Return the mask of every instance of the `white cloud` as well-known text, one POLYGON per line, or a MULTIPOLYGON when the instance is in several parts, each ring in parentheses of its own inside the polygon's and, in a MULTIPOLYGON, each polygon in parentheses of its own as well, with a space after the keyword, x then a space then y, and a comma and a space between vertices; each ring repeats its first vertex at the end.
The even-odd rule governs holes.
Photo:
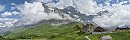
POLYGON ((13 14, 9 12, 5 12, 1 14, 3 17, 10 16, 13 14))
POLYGON ((6 22, 4 23, 0 23, 0 27, 10 27, 14 26, 14 23, 10 22, 6 22))
POLYGON ((18 5, 14 3, 13 3, 10 5, 18 5))
POLYGON ((10 22, 6 22, 4 23, 5 27, 10 27, 14 26, 14 23, 10 22))
POLYGON ((110 7, 110 3, 106 3, 106 6, 98 5, 97 4, 95 1, 91 0, 66 0, 68 1, 64 0, 59 0, 59 2, 55 4, 56 3, 48 3, 49 2, 53 1, 51 0, 37 0, 40 2, 27 3, 26 1, 22 6, 21 4, 18 8, 21 12, 21 14, 23 17, 21 21, 24 25, 37 23, 38 22, 42 20, 58 19, 62 20, 65 19, 72 19, 68 16, 70 15, 65 15, 67 16, 66 18, 62 18, 62 16, 57 13, 46 13, 44 12, 44 8, 41 2, 47 3, 48 6, 51 7, 55 7, 61 9, 62 9, 68 6, 72 6, 76 8, 79 12, 86 15, 86 16, 91 15, 96 15, 97 12, 98 14, 98 12, 107 10, 109 13, 106 13, 101 16, 96 17, 93 19, 93 23, 94 22, 101 26, 108 27, 114 26, 125 25, 129 25, 130 23, 130 6, 128 5, 123 5, 121 4, 126 3, 126 1, 121 3, 114 4, 111 6, 110 7))
POLYGON ((20 13, 21 12, 14 11, 10 13, 14 14, 12 15, 19 15, 20 13))
POLYGON ((69 6, 73 6, 73 0, 58 0, 60 1, 56 3, 52 2, 54 0, 35 0, 41 2, 46 3, 47 6, 52 7, 53 7, 61 9, 65 9, 64 8, 69 6), (51 2, 53 3, 50 3, 51 2))
POLYGON ((128 0, 129 1, 130 3, 130 0, 128 0))
POLYGON ((97 6, 97 5, 96 1, 90 0, 59 0, 59 2, 55 3, 47 3, 53 1, 51 0, 45 0, 47 1, 43 0, 37 0, 48 4, 45 4, 50 7, 56 7, 54 8, 64 9, 65 7, 72 6, 74 7, 83 14, 88 15, 86 16, 91 15, 97 15, 95 14, 101 11, 105 11, 104 10, 97 6))
POLYGON ((19 25, 27 25, 36 23, 40 21, 45 20, 55 19, 62 20, 66 19, 67 18, 62 18, 62 16, 57 13, 52 13, 54 12, 50 13, 46 13, 44 12, 44 8, 41 2, 37 2, 29 3, 25 2, 24 4, 19 6, 18 8, 21 12, 22 19, 21 20, 19 25))
POLYGON ((4 17, 16 15, 20 14, 20 12, 15 11, 11 12, 7 12, 9 11, 2 13, 1 15, 4 17))
POLYGON ((99 25, 106 27, 116 26, 125 25, 129 25, 130 27, 129 23, 130 25, 130 20, 129 22, 130 18, 130 5, 121 5, 125 2, 121 3, 115 4, 112 6, 108 6, 102 7, 110 13, 103 14, 102 16, 94 18, 94 20, 93 21, 99 25))
POLYGON ((0 23, 0 27, 4 27, 6 26, 2 23, 0 23))
POLYGON ((0 5, 0 11, 4 11, 5 10, 5 6, 4 5, 0 5))
POLYGON ((59 8, 60 9, 64 9, 64 8, 69 6, 73 6, 73 1, 71 0, 59 0, 59 2, 55 3, 50 3, 46 4, 47 6, 52 7, 59 8))
MULTIPOLYGON (((56 3, 51 3, 45 4, 48 5, 50 7, 54 7, 62 9, 65 7, 63 6, 72 6, 76 8, 79 12, 86 15, 86 16, 91 15, 96 15, 98 12, 107 10, 109 13, 106 13, 101 16, 96 17, 93 19, 93 23, 94 22, 101 26, 108 27, 114 26, 125 25, 129 25, 130 23, 129 19, 130 21, 130 5, 129 4, 127 5, 121 5, 127 3, 127 1, 124 1, 116 4, 112 4, 112 6, 110 6, 110 3, 107 3, 112 0, 106 0, 105 4, 107 5, 105 6, 101 5, 103 4, 97 5, 96 1, 90 0, 66 0, 68 1, 64 0, 59 0, 59 2, 55 4, 56 3)), ((48 0, 48 2, 52 1, 50 0, 48 0)), ((43 0, 41 1, 44 2, 43 0)), ((118 2, 119 0, 116 1, 118 2)))
POLYGON ((4 21, 0 23, 0 27, 11 27, 15 25, 15 23, 19 21, 19 19, 9 18, 0 18, 0 21, 4 21))
POLYGON ((101 11, 104 11, 102 8, 98 7, 96 1, 90 0, 77 0, 79 1, 75 0, 74 1, 74 7, 78 9, 77 10, 81 12, 83 14, 88 15, 86 16, 91 15, 97 15, 95 14, 101 11))
POLYGON ((54 0, 34 0, 36 1, 45 3, 52 2, 54 0))
POLYGON ((11 18, 0 18, 0 20, 4 20, 2 21, 6 20, 4 21, 9 20, 17 20, 19 19, 11 18))

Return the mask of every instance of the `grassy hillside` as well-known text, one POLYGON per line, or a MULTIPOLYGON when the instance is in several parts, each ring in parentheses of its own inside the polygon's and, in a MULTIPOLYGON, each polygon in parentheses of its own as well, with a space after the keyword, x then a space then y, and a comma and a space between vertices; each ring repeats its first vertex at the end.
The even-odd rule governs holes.
POLYGON ((100 36, 107 35, 108 35, 112 36, 112 40, 130 40, 130 32, 114 32, 116 33, 104 34, 99 34, 93 35, 89 35, 89 38, 93 40, 99 40, 100 38, 100 36))
POLYGON ((115 31, 114 33, 104 34, 97 34, 93 35, 90 33, 86 34, 85 36, 85 33, 80 31, 82 27, 82 23, 72 22, 74 23, 65 24, 58 26, 51 25, 47 23, 45 24, 39 24, 38 26, 29 28, 21 29, 14 32, 4 37, 7 39, 18 40, 88 40, 84 37, 87 35, 88 35, 91 40, 99 40, 101 36, 106 35, 111 35, 112 36, 112 40, 130 40, 130 31, 126 32, 119 32, 115 31))
POLYGON ((85 36, 84 38, 85 34, 86 33, 81 32, 80 29, 82 28, 82 24, 81 23, 73 22, 74 23, 65 24, 58 26, 54 26, 53 24, 53 26, 49 24, 41 24, 35 27, 22 29, 23 30, 17 30, 17 31, 6 36, 4 37, 6 38, 15 40, 13 39, 16 39, 19 40, 17 39, 21 40, 25 39, 28 40, 26 39, 30 40, 28 39, 35 40, 40 40, 40 39, 44 40, 42 39, 47 40, 86 40, 85 36))

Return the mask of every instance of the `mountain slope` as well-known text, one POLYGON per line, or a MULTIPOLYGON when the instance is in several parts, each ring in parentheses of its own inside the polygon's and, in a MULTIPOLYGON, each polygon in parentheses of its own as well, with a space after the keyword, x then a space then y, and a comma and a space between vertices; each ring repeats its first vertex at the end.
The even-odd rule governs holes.
POLYGON ((83 32, 80 31, 80 30, 82 27, 82 23, 72 22, 74 23, 64 24, 59 26, 53 25, 47 24, 49 23, 43 24, 39 24, 38 26, 30 28, 28 28, 21 30, 17 30, 17 31, 6 36, 4 37, 11 39, 42 39, 55 40, 85 40, 85 37, 83 36, 85 36, 83 32))

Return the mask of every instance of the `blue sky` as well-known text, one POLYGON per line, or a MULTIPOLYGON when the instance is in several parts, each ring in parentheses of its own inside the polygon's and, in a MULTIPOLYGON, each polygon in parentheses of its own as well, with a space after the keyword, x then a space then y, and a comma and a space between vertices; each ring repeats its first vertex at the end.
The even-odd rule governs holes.
MULTIPOLYGON (((11 11, 11 7, 14 7, 21 4, 24 4, 25 1, 30 2, 32 2, 32 0, 0 0, 0 5, 1 5, 5 6, 5 10, 4 11, 0 11, 0 15, 1 14, 5 12, 9 12, 18 11, 20 11, 16 9, 12 10, 11 11), (16 4, 17 5, 12 5, 12 3, 16 4)), ((17 15, 13 15, 15 16, 9 16, 5 18, 19 18, 21 18, 17 15)), ((1 17, 3 16, 0 16, 1 17)), ((6 17, 3 17, 4 18, 6 17)))
MULTIPOLYGON (((25 1, 29 2, 33 2, 33 0, 4 0, 0 0, 0 5, 1 5, 5 6, 5 10, 4 11, 0 11, 0 14, 5 13, 3 12, 7 12, 20 11, 16 9, 12 10, 11 9, 11 8, 21 4, 24 4, 25 2, 25 1), (12 3, 16 4, 17 5, 12 5, 12 3)), ((20 16, 19 15, 15 15, 4 17, 3 17, 0 15, 0 18, 8 18, 20 19, 20 16)), ((109 3, 113 4, 124 1, 129 1, 127 0, 122 0, 116 1, 118 0, 113 0, 109 2, 109 3)), ((106 0, 96 0, 97 4, 104 4, 104 1, 106 0)), ((0 20, 0 24, 2 22, 6 22, 8 20, 0 20)), ((59 1, 57 0, 55 0, 52 2, 56 3, 59 1)), ((126 4, 130 4, 130 2, 129 2, 126 4)))
MULTIPOLYGON (((21 4, 23 4, 25 1, 30 2, 34 2, 31 0, 0 0, 0 5, 5 5, 6 9, 5 7, 5 11, 2 12, 9 11, 14 11, 14 10, 10 10, 12 6, 13 8, 14 6, 15 5, 10 5, 13 3, 18 5, 21 4)), ((99 4, 103 4, 105 0, 97 0, 98 5, 99 4)), ((113 4, 118 2, 115 2, 118 0, 113 0, 109 2, 113 4)), ((119 0, 119 2, 123 1, 127 1, 129 0, 119 0)), ((129 1, 128 4, 129 3, 130 3, 129 1)), ((57 1, 56 0, 56 2, 57 2, 57 1)), ((17 10, 15 10, 15 11, 16 11, 17 10)), ((1 12, 0 11, 0 13, 1 13, 1 12)))
MULTIPOLYGON (((115 0, 111 0, 113 1, 108 2, 112 4, 118 3, 124 1, 129 1, 127 0, 117 0, 119 1, 115 0)), ((98 4, 104 4, 104 1, 107 1, 105 0, 96 0, 98 4)), ((127 3, 130 4, 130 2, 127 3)))
POLYGON ((25 1, 30 2, 32 1, 30 0, 0 0, 0 5, 5 5, 6 9, 5 7, 5 11, 13 11, 9 9, 12 7, 14 7, 14 5, 10 5, 13 3, 19 5, 19 4, 23 4, 25 1))
MULTIPOLYGON (((0 5, 5 5, 6 9, 5 7, 5 11, 2 12, 9 11, 14 11, 14 10, 10 10, 12 6, 13 8, 14 6, 15 5, 10 5, 13 3, 18 5, 21 4, 23 4, 25 1, 30 2, 34 2, 31 0, 0 0, 0 5)), ((103 4, 105 0, 97 0, 98 5, 99 4, 103 4)), ((113 4, 118 2, 115 2, 118 0, 113 0, 109 2, 113 4)), ((123 1, 127 1, 129 0, 119 0, 119 2, 123 1)), ((128 4, 129 3, 130 3, 129 1, 128 4)), ((57 1, 56 0, 56 2, 57 2, 57 1)), ((15 11, 16 11, 17 10, 15 10, 15 11)), ((0 13, 1 13, 1 12, 0 11, 0 13)))
MULTIPOLYGON (((4 10, 2 11, 0 11, 0 14, 2 14, 6 12, 7 12, 20 11, 16 9, 14 9, 12 11, 12 7, 16 8, 14 7, 21 4, 24 4, 25 1, 30 2, 32 2, 32 0, 0 0, 0 5, 4 6, 4 10), (16 4, 17 5, 12 5, 12 3, 16 4)), ((2 17, 2 15, 0 15, 0 18, 4 18, 2 19, 0 19, 0 23, 4 23, 3 24, 6 22, 9 23, 11 21, 12 21, 12 22, 21 18, 19 15, 13 15, 5 17, 2 17), (7 17, 7 21, 6 19, 7 17), (12 20, 10 19, 14 19, 12 20)), ((11 24, 10 23, 10 25, 11 25, 11 24)))

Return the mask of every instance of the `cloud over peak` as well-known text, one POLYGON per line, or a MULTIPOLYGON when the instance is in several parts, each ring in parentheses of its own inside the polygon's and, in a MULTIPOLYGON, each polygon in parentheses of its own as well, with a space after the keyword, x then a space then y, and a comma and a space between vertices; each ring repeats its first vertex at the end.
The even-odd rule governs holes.
MULTIPOLYGON (((22 5, 19 5, 18 9, 20 10, 21 14, 22 17, 19 25, 27 25, 36 23, 43 20, 48 20, 53 19, 64 20, 64 17, 63 19, 61 15, 58 14, 60 13, 56 13, 52 12, 46 13, 44 12, 44 8, 42 4, 44 4, 40 2, 36 2, 30 3, 26 2, 22 5)), ((62 14, 62 13, 61 12, 61 14, 62 14)))

